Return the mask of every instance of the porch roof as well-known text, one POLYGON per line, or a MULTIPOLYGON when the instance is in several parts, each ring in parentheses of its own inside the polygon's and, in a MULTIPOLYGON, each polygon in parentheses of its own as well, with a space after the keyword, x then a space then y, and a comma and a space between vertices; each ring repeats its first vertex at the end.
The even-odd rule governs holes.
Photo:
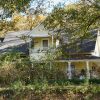
POLYGON ((40 24, 34 28, 30 33, 30 37, 32 38, 41 37, 50 37, 52 35, 50 35, 48 30, 45 29, 43 24, 40 24))
POLYGON ((100 57, 93 56, 91 55, 87 55, 89 56, 80 57, 82 56, 76 57, 78 56, 72 57, 68 57, 64 58, 66 57, 61 57, 60 59, 56 59, 59 61, 64 62, 70 62, 68 61, 74 62, 78 62, 89 61, 93 61, 100 62, 100 57))
POLYGON ((73 42, 75 43, 71 44, 70 43, 65 45, 64 48, 65 46, 65 50, 64 51, 68 53, 90 53, 94 51, 97 37, 97 30, 94 30, 90 32, 88 37, 85 38, 81 40, 81 38, 79 38, 75 41, 73 42))
POLYGON ((93 62, 100 62, 100 58, 98 59, 80 59, 74 60, 76 59, 68 60, 57 60, 54 62, 84 62, 88 61, 93 62))
POLYGON ((33 34, 30 34, 30 37, 32 37, 32 38, 36 38, 36 37, 50 37, 50 35, 45 32, 42 32, 40 33, 40 32, 37 32, 36 34, 34 33, 33 34), (42 34, 43 33, 43 34, 42 34))

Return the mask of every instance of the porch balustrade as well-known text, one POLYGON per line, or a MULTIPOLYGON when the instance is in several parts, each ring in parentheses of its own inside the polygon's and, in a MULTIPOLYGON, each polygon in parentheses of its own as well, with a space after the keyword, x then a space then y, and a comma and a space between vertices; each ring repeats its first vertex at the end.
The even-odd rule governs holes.
POLYGON ((33 53, 38 53, 45 52, 50 49, 47 47, 43 48, 41 47, 39 48, 34 48, 30 50, 32 54, 33 53))
POLYGON ((89 61, 85 61, 86 65, 86 66, 83 67, 85 68, 77 68, 77 67, 76 65, 73 71, 72 63, 74 62, 68 62, 67 71, 67 75, 68 79, 76 78, 81 79, 85 79, 85 78, 89 79, 93 78, 91 79, 98 78, 98 80, 100 76, 100 72, 98 75, 98 70, 92 70, 92 66, 91 68, 90 63, 89 61))
POLYGON ((55 48, 47 47, 42 47, 38 48, 34 48, 30 49, 30 53, 45 53, 51 51, 52 52, 56 50, 55 48))
POLYGON ((75 71, 73 73, 70 69, 69 71, 70 71, 69 73, 67 69, 67 78, 70 79, 86 79, 84 78, 93 79, 99 79, 100 77, 100 72, 99 75, 97 71, 93 72, 92 70, 92 72, 89 70, 90 73, 88 77, 87 74, 86 70, 85 68, 83 73, 83 69, 75 69, 75 71))

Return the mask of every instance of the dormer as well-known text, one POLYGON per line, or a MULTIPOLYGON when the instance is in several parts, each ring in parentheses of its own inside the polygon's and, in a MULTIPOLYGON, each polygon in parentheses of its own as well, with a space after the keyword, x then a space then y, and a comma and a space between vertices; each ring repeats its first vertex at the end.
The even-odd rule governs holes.
POLYGON ((53 32, 51 33, 50 34, 49 30, 45 29, 43 24, 40 24, 40 25, 36 27, 30 32, 30 36, 32 41, 30 47, 30 56, 32 59, 39 60, 42 58, 42 60, 45 56, 46 52, 50 51, 51 49, 51 53, 53 49, 54 51, 56 47, 57 48, 59 45, 59 41, 56 37, 56 36, 53 32))

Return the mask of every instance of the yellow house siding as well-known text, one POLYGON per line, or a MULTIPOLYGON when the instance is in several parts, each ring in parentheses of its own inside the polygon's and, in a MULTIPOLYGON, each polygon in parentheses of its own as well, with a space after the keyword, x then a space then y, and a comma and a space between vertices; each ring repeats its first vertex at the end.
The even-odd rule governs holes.
MULTIPOLYGON (((80 70, 86 68, 86 63, 84 62, 74 62, 76 63, 72 62, 71 64, 75 66, 76 69, 80 70)), ((68 65, 68 63, 66 62, 56 62, 55 64, 58 68, 62 70, 63 68, 63 70, 67 69, 68 65)))
MULTIPOLYGON (((55 65, 54 66, 61 70, 65 70, 63 71, 67 70, 68 64, 67 62, 57 62, 53 64, 55 65)), ((86 67, 86 63, 84 62, 77 62, 73 63, 73 62, 70 64, 74 65, 76 70, 79 70, 87 68, 86 67)))
MULTIPOLYGON (((73 63, 77 69, 86 69, 86 62, 85 61, 83 62, 77 62, 73 63)), ((93 66, 98 67, 98 66, 100 63, 98 62, 99 63, 93 62, 89 62, 89 64, 90 70, 91 70, 93 66)))
MULTIPOLYGON (((84 61, 82 62, 73 62, 70 64, 74 65, 76 70, 86 69, 86 62, 84 61)), ((56 62, 55 65, 56 66, 60 69, 62 70, 63 68, 63 70, 67 69, 68 65, 68 63, 66 62, 56 62)), ((94 65, 96 68, 100 68, 100 62, 96 63, 97 62, 89 62, 90 71, 94 65)))
POLYGON ((41 48, 42 47, 41 44, 41 38, 35 38, 33 39, 34 41, 34 48, 41 48))
POLYGON ((80 70, 80 69, 84 69, 86 65, 86 63, 84 62, 74 62, 76 63, 72 63, 75 67, 76 68, 80 70))
MULTIPOLYGON (((44 37, 40 38, 39 37, 37 38, 33 38, 33 39, 35 43, 34 44, 34 48, 41 48, 42 46, 42 41, 44 40, 48 40, 49 44, 49 47, 52 47, 52 39, 53 38, 49 37, 44 38, 46 37, 42 38, 44 37)), ((55 41, 54 42, 55 44, 55 41)))
POLYGON ((61 63, 63 62, 56 62, 55 61, 54 66, 61 70, 65 70, 67 66, 67 63, 65 62, 61 63))

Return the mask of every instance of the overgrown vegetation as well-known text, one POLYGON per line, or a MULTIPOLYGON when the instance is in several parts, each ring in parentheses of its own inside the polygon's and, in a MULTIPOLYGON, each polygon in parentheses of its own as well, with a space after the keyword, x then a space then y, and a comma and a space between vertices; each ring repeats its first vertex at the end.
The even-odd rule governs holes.
POLYGON ((25 100, 23 99, 30 100, 60 100, 58 99, 64 100, 68 99, 69 100, 76 100, 74 99, 81 100, 99 100, 100 90, 100 86, 93 85, 85 86, 74 86, 76 85, 72 86, 73 85, 64 86, 58 85, 56 84, 52 86, 48 85, 46 82, 42 83, 43 84, 37 82, 32 85, 23 86, 19 81, 18 83, 14 84, 13 87, 0 90, 0 94, 1 94, 0 98, 4 99, 3 100, 7 99, 11 99, 18 100, 16 99, 25 100))
MULTIPOLYGON (((0 99, 3 100, 9 99, 16 100, 25 100, 23 99, 30 100, 60 100, 58 99, 64 100, 68 99, 69 100, 77 100, 75 99, 82 100, 87 100, 91 99, 95 100, 99 100, 100 90, 100 86, 97 84, 100 84, 100 80, 99 79, 87 80, 88 79, 82 80, 74 79, 70 80, 66 79, 66 73, 63 72, 54 61, 53 61, 55 57, 51 59, 51 57, 49 54, 49 58, 47 55, 48 60, 41 62, 37 62, 35 61, 31 62, 29 57, 21 57, 21 53, 11 52, 13 53, 9 53, 1 55, 0 56, 0 99)), ((88 29, 99 28, 100 22, 99 24, 100 18, 100 13, 99 8, 100 10, 99 0, 92 0, 93 2, 89 0, 82 0, 82 2, 74 5, 71 5, 71 7, 65 8, 59 7, 55 8, 51 14, 47 19, 45 24, 47 29, 53 30, 53 31, 58 33, 58 37, 60 33, 66 33, 69 39, 73 41, 78 38, 85 36, 87 37, 88 36, 83 33, 87 33, 88 29)), ((20 0, 16 1, 16 0, 10 2, 6 0, 2 1, 2 0, 0 2, 0 7, 1 7, 6 10, 7 10, 7 17, 13 14, 16 10, 20 12, 26 11, 25 9, 27 8, 31 0, 24 0, 24 3, 20 2, 20 0), (13 2, 12 4, 10 3, 13 2)), ((6 22, 6 20, 1 20, 0 23, 0 31, 3 31, 3 35, 4 34, 9 30, 11 30, 15 28, 15 30, 19 30, 20 26, 18 22, 22 21, 24 24, 25 19, 23 22, 22 19, 24 18, 21 16, 17 16, 13 22, 15 23, 6 22)), ((27 22, 30 30, 32 29, 34 23, 32 21, 32 17, 30 13, 29 15, 26 22, 27 22)), ((38 9, 34 10, 36 15, 38 11, 42 11, 38 9)), ((40 4, 44 1, 46 0, 41 0, 40 4)), ((36 6, 39 7, 41 6, 36 6)))
POLYGON ((99 88, 100 81, 99 79, 95 79, 89 80, 89 83, 91 84, 87 84, 87 80, 83 80, 75 79, 70 80, 66 79, 66 76, 63 71, 60 70, 57 66, 57 64, 52 61, 53 62, 45 62, 38 63, 34 61, 35 62, 30 62, 29 58, 27 57, 23 58, 22 56, 21 58, 21 53, 14 53, 16 52, 12 53, 4 54, 4 55, 0 57, 0 95, 0 99, 2 98, 3 100, 8 99, 12 99, 16 100, 18 99, 25 100, 23 99, 31 100, 33 97, 33 100, 52 100, 61 98, 61 99, 65 100, 68 98, 72 100, 75 98, 79 100, 79 98, 85 100, 87 100, 91 98, 98 98, 98 96, 100 92, 100 86, 99 88), (50 63, 52 63, 52 66, 50 66, 50 63))

